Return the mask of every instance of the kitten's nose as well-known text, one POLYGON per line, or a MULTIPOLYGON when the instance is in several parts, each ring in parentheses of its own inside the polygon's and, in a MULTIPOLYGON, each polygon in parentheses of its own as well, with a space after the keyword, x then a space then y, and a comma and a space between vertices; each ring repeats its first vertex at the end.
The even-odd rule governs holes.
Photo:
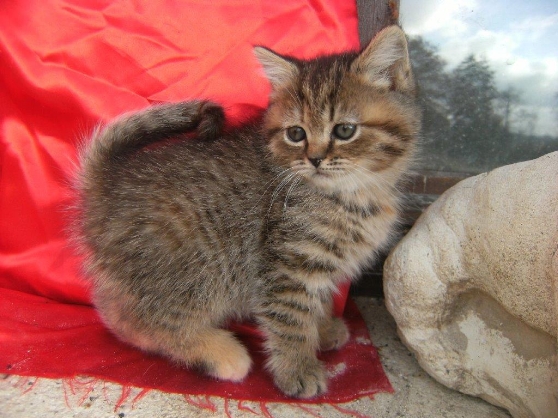
POLYGON ((322 158, 308 158, 310 162, 311 162, 314 167, 318 168, 320 164, 323 160, 322 158))

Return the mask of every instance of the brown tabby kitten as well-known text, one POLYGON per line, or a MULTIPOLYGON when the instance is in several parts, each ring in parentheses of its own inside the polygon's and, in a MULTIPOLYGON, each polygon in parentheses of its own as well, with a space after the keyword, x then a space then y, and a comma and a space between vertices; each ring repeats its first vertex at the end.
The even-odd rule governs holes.
POLYGON ((277 386, 288 395, 309 399, 326 391, 326 373, 315 352, 342 347, 350 337, 343 320, 331 317, 332 295, 339 283, 358 274, 388 240, 399 209, 396 186, 410 161, 419 127, 419 114, 414 102, 414 86, 404 33, 396 26, 383 30, 361 54, 350 53, 304 61, 280 56, 260 46, 254 50, 273 87, 269 107, 260 122, 225 132, 223 108, 205 100, 157 106, 118 120, 96 134, 82 157, 80 184, 81 208, 80 229, 88 254, 87 266, 94 280, 94 302, 107 325, 120 338, 147 351, 161 353, 185 365, 199 366, 218 379, 242 381, 252 366, 246 348, 224 327, 230 319, 255 318, 265 335, 269 369, 277 386))

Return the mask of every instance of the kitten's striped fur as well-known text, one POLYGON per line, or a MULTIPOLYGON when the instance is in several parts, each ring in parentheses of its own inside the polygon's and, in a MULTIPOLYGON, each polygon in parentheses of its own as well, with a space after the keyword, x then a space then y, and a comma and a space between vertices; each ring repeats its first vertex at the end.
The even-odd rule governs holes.
POLYGON ((223 108, 210 102, 196 101, 158 106, 118 120, 96 134, 83 154, 80 182, 82 238, 87 249, 87 267, 93 279, 94 302, 107 325, 122 339, 148 351, 158 352, 184 364, 198 366, 216 378, 240 381, 249 373, 251 361, 245 348, 224 327, 231 318, 255 317, 264 333, 269 357, 267 365, 277 386, 288 395, 307 398, 326 391, 326 376, 315 352, 342 347, 350 335, 342 320, 331 317, 332 294, 339 283, 349 277, 356 277, 388 240, 398 213, 397 183, 406 170, 413 153, 419 122, 405 38, 400 28, 391 27, 381 32, 361 54, 352 53, 306 61, 281 57, 263 48, 255 49, 273 87, 269 108, 261 121, 227 132, 223 131, 223 108), (289 128, 302 127, 307 138, 295 143, 289 137, 289 128), (335 136, 338 128, 353 135, 347 140, 335 136), (169 138, 156 146, 144 146, 169 138))

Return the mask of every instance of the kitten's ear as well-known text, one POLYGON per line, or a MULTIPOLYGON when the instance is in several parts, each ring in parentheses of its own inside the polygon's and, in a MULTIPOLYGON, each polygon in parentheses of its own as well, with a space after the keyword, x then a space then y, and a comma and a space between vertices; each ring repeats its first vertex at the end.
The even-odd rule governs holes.
POLYGON ((359 55, 352 63, 351 68, 357 74, 362 77, 364 81, 377 87, 391 89, 406 94, 415 95, 415 81, 412 73, 406 38, 404 32, 397 26, 393 25, 386 28, 379 32, 365 49, 359 55))
POLYGON ((263 67, 264 71, 274 90, 277 90, 290 84, 294 81, 298 74, 298 68, 296 64, 280 56, 267 48, 261 47, 254 47, 254 53, 263 67))

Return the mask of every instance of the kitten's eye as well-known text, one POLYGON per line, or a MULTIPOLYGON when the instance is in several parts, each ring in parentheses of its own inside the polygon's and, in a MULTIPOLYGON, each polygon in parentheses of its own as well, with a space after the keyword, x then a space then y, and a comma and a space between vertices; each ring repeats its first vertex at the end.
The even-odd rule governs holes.
POLYGON ((355 134, 356 130, 356 125, 352 124, 338 124, 334 126, 333 130, 333 134, 336 138, 344 140, 348 140, 349 139, 355 134))
POLYGON ((301 127, 297 126, 292 126, 294 127, 289 127, 287 130, 287 135, 289 139, 293 142, 299 142, 305 139, 306 139, 306 134, 305 130, 301 127))

